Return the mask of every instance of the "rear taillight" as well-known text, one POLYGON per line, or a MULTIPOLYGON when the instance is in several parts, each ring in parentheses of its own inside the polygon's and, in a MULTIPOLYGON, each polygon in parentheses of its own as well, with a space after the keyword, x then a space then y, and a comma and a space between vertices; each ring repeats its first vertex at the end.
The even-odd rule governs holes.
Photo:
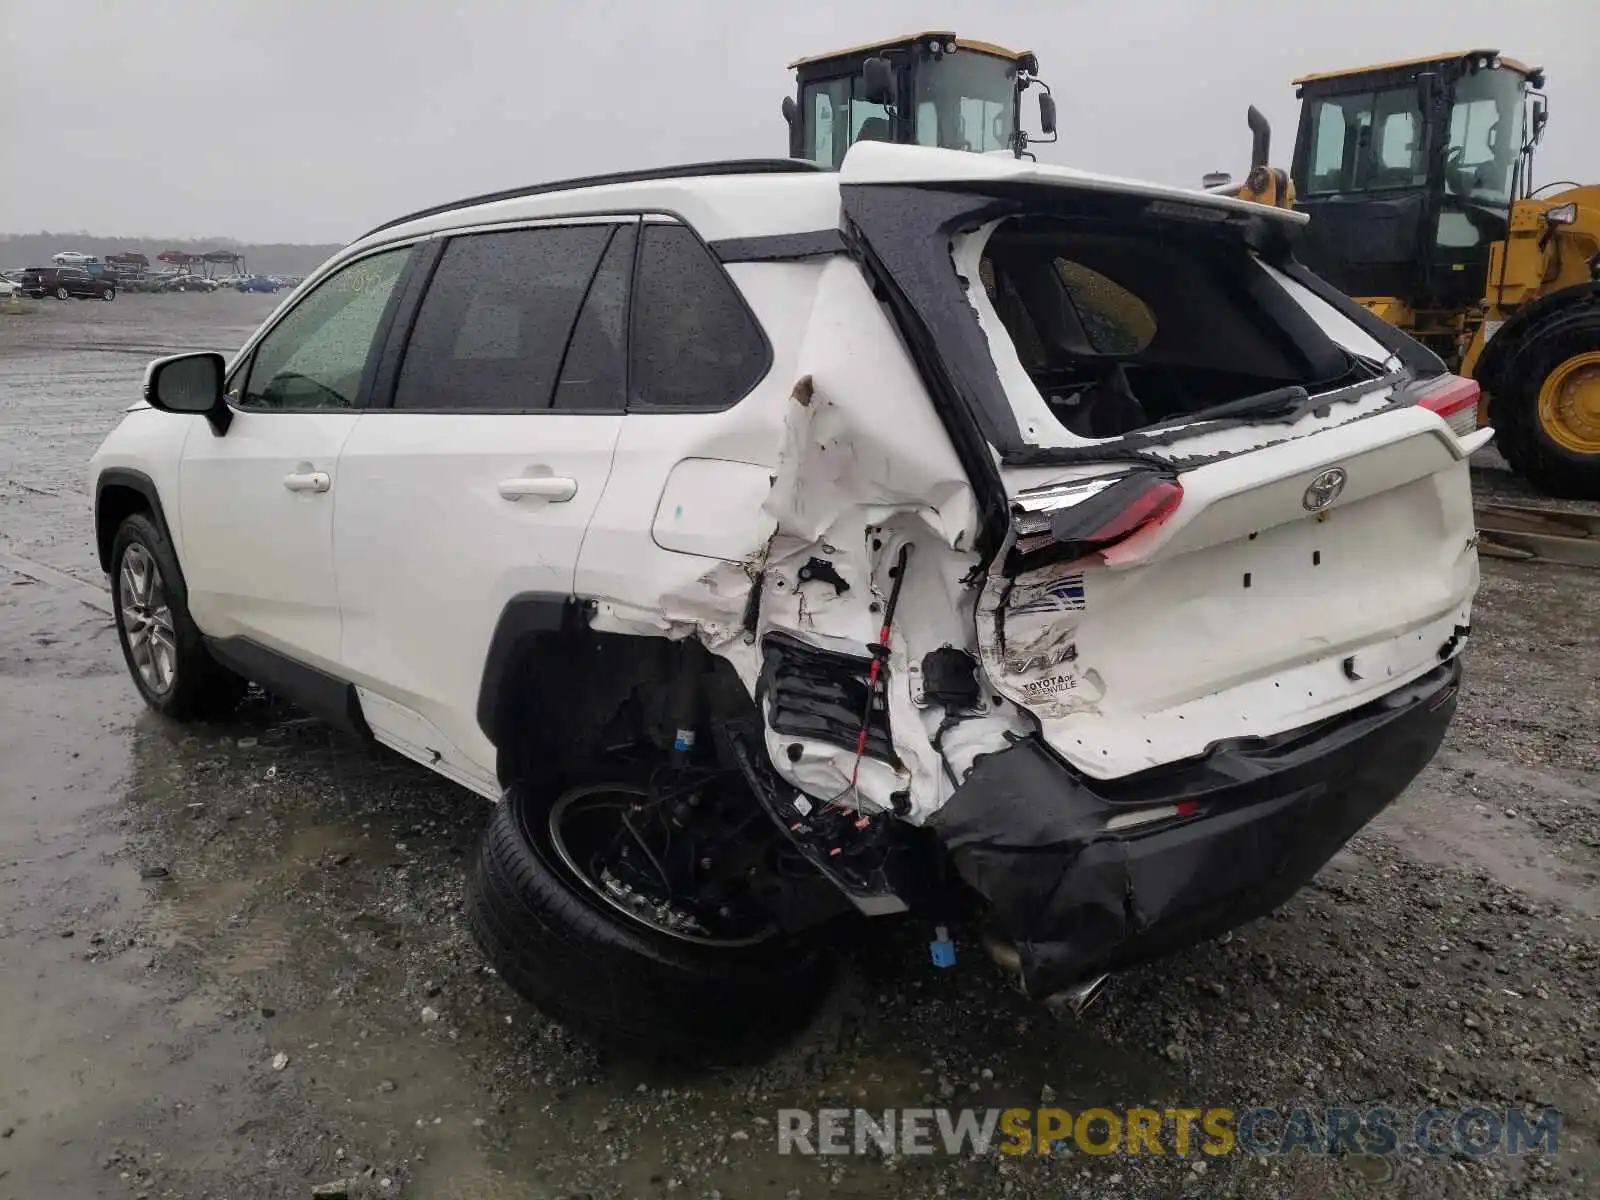
POLYGON ((1418 404, 1442 417, 1458 437, 1470 435, 1477 428, 1477 413, 1481 392, 1480 385, 1474 379, 1449 375, 1419 397, 1418 404))
POLYGON ((1155 470, 1137 470, 1118 477, 1094 479, 1030 490, 1017 495, 1013 520, 1016 537, 1007 574, 1014 574, 1058 561, 1074 561, 1107 549, 1142 531, 1163 523, 1179 506, 1184 491, 1175 477, 1155 470))

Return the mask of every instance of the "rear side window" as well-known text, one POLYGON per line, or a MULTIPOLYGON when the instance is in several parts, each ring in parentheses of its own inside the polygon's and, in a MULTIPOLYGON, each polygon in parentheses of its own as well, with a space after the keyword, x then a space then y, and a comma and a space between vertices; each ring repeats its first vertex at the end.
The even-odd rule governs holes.
POLYGON ((766 340, 730 279, 693 232, 679 225, 650 224, 643 227, 632 306, 631 409, 706 411, 732 407, 766 374, 771 358, 766 340))
MULTIPOLYGON (((551 409, 559 382, 593 384, 597 375, 591 361, 582 380, 563 375, 563 362, 586 301, 617 228, 611 224, 536 228, 462 236, 448 242, 421 306, 403 359, 394 397, 395 409, 529 412, 551 409)), ((618 338, 611 375, 620 382, 621 352, 618 338)), ((585 344, 597 352, 593 337, 585 344)))

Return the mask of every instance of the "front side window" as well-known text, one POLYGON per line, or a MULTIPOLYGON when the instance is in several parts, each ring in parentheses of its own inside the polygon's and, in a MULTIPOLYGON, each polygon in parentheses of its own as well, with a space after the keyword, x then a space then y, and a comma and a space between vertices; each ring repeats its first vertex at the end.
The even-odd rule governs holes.
POLYGON ((363 373, 380 324, 411 248, 407 247, 372 255, 346 266, 322 282, 269 331, 255 349, 239 403, 242 407, 268 409, 346 409, 356 407, 363 373))
POLYGON ((633 296, 630 408, 703 411, 730 407, 751 390, 765 374, 771 359, 767 343, 730 279, 691 230, 679 225, 653 224, 644 226, 633 296))
MULTIPOLYGON (((448 242, 421 305, 401 367, 394 398, 394 409, 494 412, 536 412, 552 408, 570 340, 617 227, 609 223, 535 228, 459 236, 448 242)), ((583 377, 580 387, 591 395, 607 386, 593 371, 583 377)), ((614 353, 620 364, 620 343, 614 353)))

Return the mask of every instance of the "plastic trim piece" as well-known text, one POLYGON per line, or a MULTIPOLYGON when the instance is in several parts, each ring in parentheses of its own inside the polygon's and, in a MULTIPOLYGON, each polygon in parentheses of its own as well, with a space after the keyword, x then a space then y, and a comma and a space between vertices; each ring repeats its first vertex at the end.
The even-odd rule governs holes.
POLYGON ((710 243, 710 248, 722 263, 786 261, 827 256, 846 252, 847 248, 842 232, 836 229, 801 233, 725 239, 710 243))
POLYGON ((109 467, 100 472, 95 483, 94 513, 96 546, 102 570, 109 573, 111 544, 116 530, 101 530, 101 502, 103 493, 107 487, 124 487, 139 493, 148 503, 154 521, 176 556, 177 548, 168 524, 157 487, 149 475, 131 468, 109 467))
POLYGON ((337 727, 364 740, 373 740, 373 735, 364 717, 355 687, 348 682, 242 637, 216 638, 206 637, 205 644, 208 652, 221 665, 337 727))
POLYGON ((513 675, 526 642, 541 635, 576 632, 588 627, 588 605, 574 596, 549 593, 530 592, 519 594, 507 602, 496 624, 485 658, 476 710, 477 725, 487 738, 500 749, 497 738, 503 691, 513 675))

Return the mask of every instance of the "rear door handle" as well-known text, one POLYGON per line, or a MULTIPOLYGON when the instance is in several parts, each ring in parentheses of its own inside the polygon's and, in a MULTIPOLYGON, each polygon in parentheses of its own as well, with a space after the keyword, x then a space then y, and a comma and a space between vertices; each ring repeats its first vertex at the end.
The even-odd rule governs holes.
POLYGON ((516 501, 524 497, 536 497, 552 502, 564 502, 573 498, 577 491, 577 481, 570 477, 540 475, 513 478, 501 481, 498 486, 499 495, 507 500, 516 501))
POLYGON ((296 472, 285 476, 283 482, 288 490, 298 492, 327 492, 331 486, 330 476, 323 472, 296 472))

